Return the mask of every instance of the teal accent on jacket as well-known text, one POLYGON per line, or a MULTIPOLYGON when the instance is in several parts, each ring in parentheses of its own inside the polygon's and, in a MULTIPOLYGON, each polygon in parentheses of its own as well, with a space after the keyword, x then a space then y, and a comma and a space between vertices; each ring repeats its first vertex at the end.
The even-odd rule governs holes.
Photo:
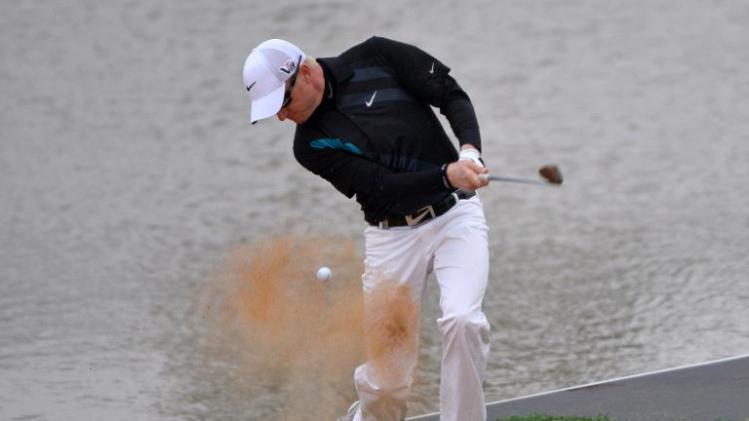
POLYGON ((310 147, 313 149, 335 149, 342 150, 353 153, 358 155, 362 155, 363 153, 357 146, 353 144, 348 142, 344 142, 339 139, 333 138, 320 138, 310 142, 310 147))

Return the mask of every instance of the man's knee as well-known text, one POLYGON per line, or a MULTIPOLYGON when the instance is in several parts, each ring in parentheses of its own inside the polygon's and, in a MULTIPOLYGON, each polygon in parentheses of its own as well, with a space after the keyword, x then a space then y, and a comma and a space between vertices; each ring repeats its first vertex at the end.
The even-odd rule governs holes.
POLYGON ((488 343, 490 326, 488 321, 483 312, 479 310, 470 310, 468 311, 454 311, 444 315, 438 320, 438 324, 443 335, 444 336, 466 335, 470 337, 478 337, 482 343, 488 343))
POLYGON ((411 370, 399 370, 392 372, 384 372, 381 367, 374 366, 370 363, 366 363, 356 368, 354 376, 356 388, 361 398, 368 402, 382 401, 386 402, 393 401, 407 401, 410 396, 410 392, 412 383, 411 370))

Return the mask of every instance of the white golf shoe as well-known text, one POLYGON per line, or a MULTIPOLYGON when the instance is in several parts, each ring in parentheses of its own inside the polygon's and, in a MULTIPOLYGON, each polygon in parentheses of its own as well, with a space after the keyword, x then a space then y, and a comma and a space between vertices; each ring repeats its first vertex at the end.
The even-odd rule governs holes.
POLYGON ((345 416, 339 417, 337 421, 361 421, 362 416, 360 409, 360 401, 355 401, 350 407, 347 412, 345 416))

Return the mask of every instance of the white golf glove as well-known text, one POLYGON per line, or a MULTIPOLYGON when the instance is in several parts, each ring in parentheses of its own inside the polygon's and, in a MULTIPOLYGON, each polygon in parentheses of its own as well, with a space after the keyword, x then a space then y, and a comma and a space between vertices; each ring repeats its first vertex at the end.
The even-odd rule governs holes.
POLYGON ((480 167, 484 167, 484 165, 480 159, 480 150, 473 148, 467 148, 460 151, 459 156, 459 160, 471 160, 480 167))
MULTIPOLYGON (((485 167, 480 158, 480 150, 473 148, 467 148, 461 150, 459 154, 459 160, 470 160, 481 168, 485 167)), ((473 192, 472 190, 460 189, 467 192, 473 192)))

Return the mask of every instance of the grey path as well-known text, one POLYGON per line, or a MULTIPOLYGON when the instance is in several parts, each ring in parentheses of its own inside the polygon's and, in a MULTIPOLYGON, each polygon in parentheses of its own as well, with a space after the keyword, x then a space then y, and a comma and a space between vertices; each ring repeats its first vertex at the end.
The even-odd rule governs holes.
MULTIPOLYGON (((689 420, 698 421, 729 420, 740 421, 749 420, 749 354, 738 357, 627 377, 488 404, 488 419, 492 420, 498 418, 535 413, 565 416, 586 416, 607 415, 614 419, 623 421, 646 420, 689 420)), ((435 421, 439 419, 437 413, 410 419, 424 421, 435 421)))

